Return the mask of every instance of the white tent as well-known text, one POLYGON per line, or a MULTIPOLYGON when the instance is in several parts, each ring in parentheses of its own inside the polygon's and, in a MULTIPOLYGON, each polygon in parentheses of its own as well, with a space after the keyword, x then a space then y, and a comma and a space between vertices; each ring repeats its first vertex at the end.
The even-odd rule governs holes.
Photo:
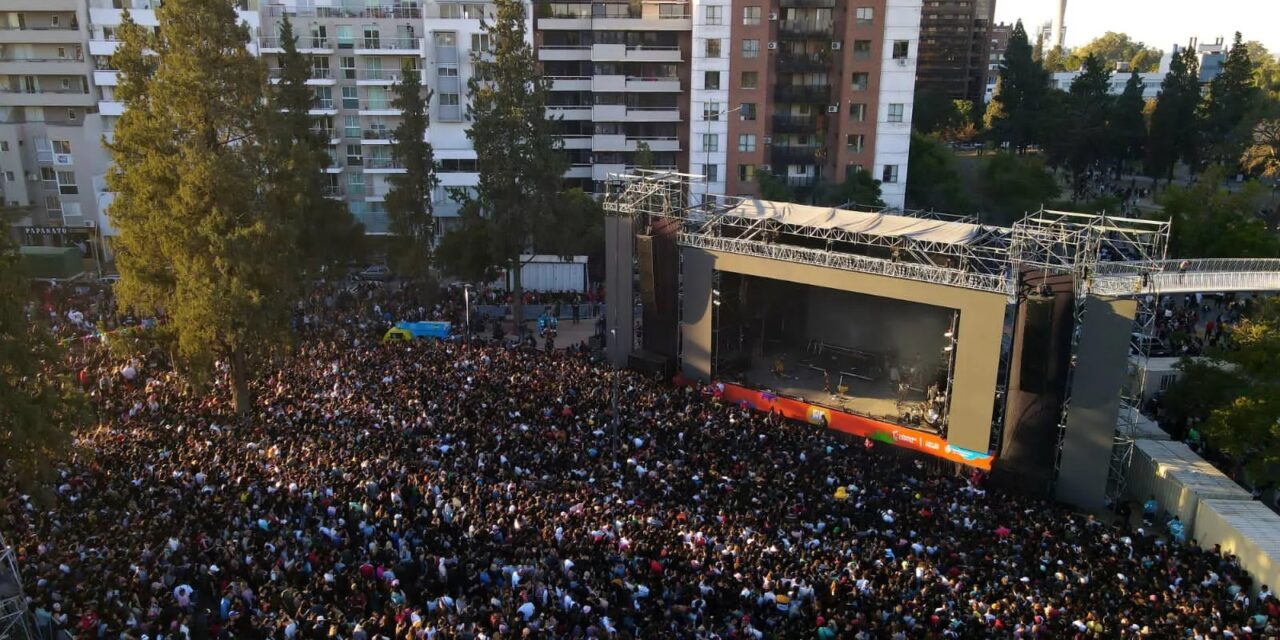
POLYGON ((856 211, 753 199, 745 199, 725 214, 751 220, 769 219, 783 224, 820 229, 838 229, 846 232, 887 237, 899 237, 917 241, 962 245, 972 244, 983 235, 984 226, 974 224, 888 214, 856 211))

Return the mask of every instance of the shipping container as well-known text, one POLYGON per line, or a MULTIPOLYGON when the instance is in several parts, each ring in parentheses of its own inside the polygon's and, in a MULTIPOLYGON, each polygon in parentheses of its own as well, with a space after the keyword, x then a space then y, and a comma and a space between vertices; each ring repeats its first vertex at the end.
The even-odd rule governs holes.
MULTIPOLYGON (((541 292, 573 292, 584 293, 587 289, 588 281, 587 276, 588 256, 574 256, 567 260, 560 256, 550 255, 525 255, 520 259, 523 265, 521 269, 521 283, 524 291, 541 292)), ((515 287, 509 272, 502 280, 495 282, 494 286, 511 290, 515 287)))
POLYGON ((1136 441, 1127 487, 1128 497, 1141 504, 1153 496, 1164 512, 1181 519, 1188 534, 1193 531, 1199 502, 1205 499, 1252 501, 1252 495, 1181 442, 1140 439, 1136 441))
POLYGON ((1202 547, 1212 549, 1214 545, 1221 545, 1222 552, 1234 554, 1253 579, 1251 590, 1256 594, 1264 583, 1274 592, 1280 584, 1280 516, 1261 502, 1215 499, 1204 499, 1199 502, 1193 535, 1202 547))

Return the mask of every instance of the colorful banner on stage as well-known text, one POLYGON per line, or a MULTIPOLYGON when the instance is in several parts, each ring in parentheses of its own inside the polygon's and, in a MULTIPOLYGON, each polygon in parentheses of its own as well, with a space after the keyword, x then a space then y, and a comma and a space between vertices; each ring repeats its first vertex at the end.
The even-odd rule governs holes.
POLYGON ((898 446, 989 471, 994 457, 988 454, 952 446, 939 436, 853 414, 842 412, 765 392, 726 383, 717 383, 719 394, 726 402, 743 403, 761 412, 779 412, 787 418, 806 421, 816 425, 826 424, 828 428, 892 445, 898 446))

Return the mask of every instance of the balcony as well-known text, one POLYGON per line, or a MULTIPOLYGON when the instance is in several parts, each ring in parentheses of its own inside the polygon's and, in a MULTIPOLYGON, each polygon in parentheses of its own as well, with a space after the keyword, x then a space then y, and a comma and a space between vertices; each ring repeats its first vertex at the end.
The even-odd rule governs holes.
POLYGON ((337 115, 338 111, 337 107, 332 99, 326 99, 322 100, 313 100, 309 113, 311 115, 337 115))
POLYGON ((836 4, 836 0, 780 0, 780 7, 785 8, 793 7, 800 8, 835 8, 836 4))
POLYGON ((538 48, 538 59, 541 61, 584 61, 592 59, 592 48, 588 46, 547 46, 545 45, 538 48))
POLYGON ((590 91, 592 88, 592 78, 589 76, 556 76, 548 78, 551 80, 551 90, 556 91, 590 91))
POLYGON ((831 55, 824 53, 796 53, 782 52, 777 59, 777 69, 782 72, 799 72, 822 71, 829 69, 832 61, 831 55))
MULTIPOLYGON (((367 86, 390 85, 400 82, 404 76, 404 72, 399 69, 360 69, 355 72, 355 78, 359 86, 367 86)), ((419 70, 420 80, 425 82, 425 73, 419 70)), ((344 78, 349 78, 350 68, 344 71, 344 78)))
POLYGON ((591 149, 593 144, 593 137, 589 135, 565 135, 560 137, 563 143, 563 148, 567 150, 582 150, 591 149))
POLYGON ((592 178, 592 164, 573 164, 566 172, 564 177, 569 178, 588 179, 592 178))
POLYGON ((676 93, 681 92, 681 84, 679 78, 655 78, 627 77, 625 85, 625 90, 629 92, 672 92, 676 93))
POLYGON ((315 137, 330 141, 340 140, 340 137, 335 129, 331 128, 313 127, 308 131, 315 137))
POLYGON ((66 89, 48 89, 38 88, 30 91, 15 87, 0 87, 0 95, 5 106, 27 106, 70 107, 75 106, 88 107, 97 103, 93 96, 82 88, 66 89))
POLYGON ((794 189, 811 189, 817 186, 817 175, 811 176, 806 175, 804 176, 786 176, 785 181, 788 186, 794 189))
POLYGON ((340 186, 329 185, 322 188, 322 196, 329 198, 342 198, 345 196, 344 189, 340 186))
POLYGON ((607 134, 603 135, 594 135, 592 141, 592 150, 597 152, 614 151, 628 151, 628 146, 626 136, 622 134, 607 134))
POLYGON ((358 103, 358 109, 361 115, 401 115, 402 111, 393 105, 392 100, 363 100, 358 103))
POLYGON ((621 122, 627 120, 627 114, 628 108, 624 105, 597 105, 592 108, 591 119, 595 121, 612 122, 621 122))
POLYGON ((795 133, 816 133, 817 129, 817 118, 811 115, 807 116, 803 115, 774 115, 772 122, 772 130, 774 134, 795 133))
POLYGON ((592 179, 599 182, 609 180, 611 174, 623 174, 627 172, 626 164, 594 164, 591 169, 592 179))
POLYGON ((5 25, 0 27, 0 44, 50 44, 79 43, 82 39, 79 27, 64 26, 60 27, 31 27, 19 28, 5 25))
POLYGON ((680 151, 680 142, 679 138, 673 137, 662 137, 656 138, 651 137, 647 138, 628 138, 627 151, 636 151, 640 143, 644 143, 649 147, 650 151, 659 152, 676 152, 680 151))
POLYGON ((368 54, 418 52, 422 51, 422 39, 418 38, 363 38, 355 40, 355 54, 368 54))
POLYGON ((775 101, 785 103, 814 104, 827 104, 830 100, 830 85, 822 84, 820 85, 776 85, 774 94, 775 101))
MULTIPOLYGON (((325 68, 313 68, 308 70, 308 77, 305 84, 312 86, 334 86, 337 82, 336 78, 331 69, 325 68)), ((272 68, 268 70, 268 78, 273 83, 277 83, 283 79, 283 70, 278 68, 272 68)))
POLYGON ((394 173, 403 172, 404 168, 402 163, 392 158, 380 157, 364 157, 363 162, 364 168, 372 172, 383 172, 394 173))
POLYGON ((422 11, 418 6, 410 7, 394 5, 357 7, 324 7, 296 8, 273 4, 262 7, 261 12, 264 17, 280 18, 286 15, 292 18, 363 18, 386 19, 422 19, 422 11))
POLYGON ((362 131, 361 138, 364 142, 383 143, 390 143, 392 139, 392 132, 390 129, 381 128, 377 129, 366 129, 362 131))
POLYGON ((624 121, 647 122, 678 122, 682 120, 680 110, 676 107, 631 107, 626 109, 624 121))
POLYGON ((596 75, 592 77, 592 83, 591 90, 597 92, 621 92, 626 90, 626 77, 623 75, 596 75))
POLYGON ((773 145, 770 150, 770 160, 772 165, 808 165, 815 164, 815 156, 821 149, 820 145, 773 145))
POLYGON ((571 121, 577 121, 592 120, 593 107, 587 105, 570 105, 566 106, 550 106, 546 107, 546 113, 549 118, 571 121))
POLYGON ((8 57, 0 60, 0 76, 7 75, 82 75, 86 69, 86 65, 83 59, 65 58, 16 58, 8 57))
POLYGON ((833 32, 833 23, 829 21, 809 20, 784 20, 779 23, 779 36, 783 39, 806 39, 810 38, 830 40, 833 32))

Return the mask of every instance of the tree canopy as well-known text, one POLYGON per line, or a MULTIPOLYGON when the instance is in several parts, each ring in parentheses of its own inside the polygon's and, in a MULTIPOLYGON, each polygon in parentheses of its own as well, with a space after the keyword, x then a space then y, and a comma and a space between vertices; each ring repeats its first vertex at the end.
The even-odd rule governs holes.
POLYGON ((1012 32, 999 73, 998 85, 986 115, 986 125, 993 139, 1017 152, 1036 142, 1038 124, 1037 115, 1046 92, 1048 76, 1044 68, 1032 56, 1032 48, 1020 20, 1012 32))
POLYGON ((1090 56, 1095 56, 1108 71, 1115 69, 1117 65, 1124 65, 1129 71, 1143 73, 1157 71, 1163 51, 1148 46, 1124 33, 1108 31, 1082 46, 1073 50, 1065 60, 1063 71, 1075 71, 1090 56))
POLYGON ((1000 152, 986 159, 980 170, 981 189, 991 208, 981 212, 985 217, 983 222, 989 224, 1008 225, 1029 212, 1038 210, 1059 195, 1060 187, 1041 159, 1036 157, 1018 156, 1008 153, 1000 152))
POLYGON ((1198 162, 1199 131, 1196 115, 1200 99, 1198 62, 1193 49, 1184 49, 1172 56, 1170 69, 1161 84, 1161 89, 1151 120, 1145 168, 1149 177, 1172 179, 1175 166, 1180 158, 1193 168, 1198 162))
POLYGON ((429 277, 435 238, 433 195, 439 183, 433 147, 426 139, 429 123, 428 107, 430 93, 421 82, 421 72, 414 66, 406 65, 402 70, 401 79, 395 84, 393 106, 401 111, 401 120, 393 134, 392 158, 405 172, 389 176, 390 189, 385 199, 391 235, 389 250, 392 268, 401 276, 419 280, 429 277))
POLYGON ((1171 185, 1159 199, 1164 212, 1172 222, 1170 254, 1179 258, 1276 257, 1280 257, 1280 242, 1275 235, 1268 233, 1265 221, 1255 215, 1257 203, 1262 196, 1263 188, 1255 183, 1246 184, 1243 188, 1234 191, 1223 188, 1224 170, 1218 167, 1207 172, 1195 183, 1187 186, 1171 185))
POLYGON ((906 204, 908 208, 929 209, 954 213, 968 213, 973 205, 965 191, 954 165, 954 156, 950 149, 934 138, 913 131, 909 153, 909 168, 906 193, 906 204))

